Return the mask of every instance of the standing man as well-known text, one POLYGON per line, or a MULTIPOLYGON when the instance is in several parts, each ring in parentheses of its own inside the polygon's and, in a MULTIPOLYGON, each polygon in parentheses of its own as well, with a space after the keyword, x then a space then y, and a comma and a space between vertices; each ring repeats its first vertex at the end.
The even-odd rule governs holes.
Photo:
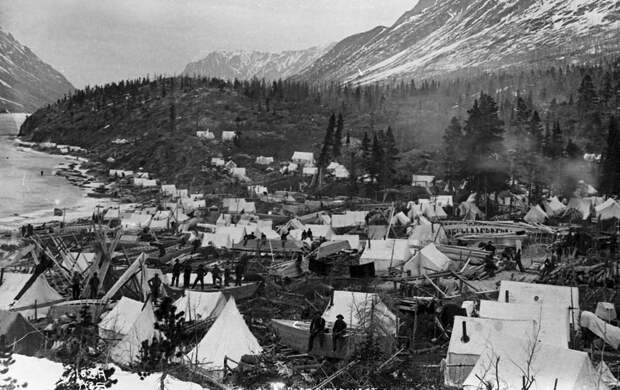
POLYGON ((160 278, 158 274, 156 273, 153 278, 151 278, 148 282, 149 286, 151 290, 152 300, 154 303, 158 300, 160 291, 161 283, 162 283, 160 278))
POLYGON ((236 264, 235 269, 235 275, 236 279, 235 282, 235 286, 241 286, 242 284, 243 275, 244 267, 242 262, 240 261, 236 264))
POLYGON ((179 259, 176 259, 172 268, 172 277, 171 286, 174 286, 178 288, 181 271, 181 265, 179 261, 179 259))
POLYGON ((524 268, 522 264, 521 257, 521 249, 518 249, 515 255, 515 259, 514 257, 517 266, 520 272, 525 272, 524 268))
POLYGON ((190 281, 192 270, 191 266, 188 261, 184 266, 183 273, 183 279, 184 277, 183 283, 183 287, 185 288, 189 288, 190 286, 190 281))
POLYGON ((71 282, 73 300, 78 300, 80 296, 80 282, 81 282, 80 278, 80 274, 76 271, 75 271, 72 278, 72 284, 71 282))
POLYGON ((284 249, 286 244, 287 236, 289 235, 289 231, 286 231, 281 234, 281 239, 282 249, 284 249))
POLYGON ((231 273, 230 266, 228 265, 226 265, 224 269, 224 286, 227 287, 229 286, 231 277, 231 273))
POLYGON ((343 344, 347 326, 344 321, 344 317, 340 314, 338 314, 337 319, 334 323, 332 331, 334 333, 332 334, 333 352, 341 349, 343 344))
POLYGON ((97 299, 98 294, 98 290, 100 282, 99 278, 98 277, 97 272, 94 272, 92 276, 89 281, 90 294, 90 298, 93 299, 97 299))
POLYGON ((323 336, 325 329, 325 321, 319 312, 316 312, 314 317, 310 325, 310 334, 308 348, 308 353, 310 353, 313 348, 314 339, 318 336, 319 338, 319 343, 322 348, 324 341, 323 336))
POLYGON ((214 287, 219 285, 220 286, 222 285, 221 272, 221 271, 217 264, 215 264, 211 271, 213 284, 214 287))
POLYGON ((198 283, 199 281, 201 285, 201 290, 204 290, 204 277, 206 273, 206 272, 203 265, 201 264, 197 267, 196 274, 196 278, 194 282, 193 287, 195 289, 198 283))

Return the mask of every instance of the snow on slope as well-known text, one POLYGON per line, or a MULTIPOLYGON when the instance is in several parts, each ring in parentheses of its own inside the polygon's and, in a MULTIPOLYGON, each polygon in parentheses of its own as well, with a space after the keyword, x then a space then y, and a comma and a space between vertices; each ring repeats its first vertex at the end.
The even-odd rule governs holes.
POLYGON ((414 8, 404 14, 389 28, 382 27, 346 38, 295 78, 317 81, 324 80, 334 80, 357 83, 369 83, 394 78, 427 77, 442 76, 470 69, 485 70, 555 61, 564 55, 580 60, 586 60, 593 54, 620 51, 620 4, 615 0, 420 0, 414 8))
POLYGON ((41 106, 54 101, 73 89, 72 85, 57 71, 41 60, 27 47, 15 40, 11 34, 6 34, 0 28, 0 111, 20 112, 27 111, 33 111, 41 106))
POLYGON ((215 51, 208 54, 205 58, 187 65, 183 73, 192 76, 203 76, 216 77, 231 80, 235 79, 246 80, 255 77, 270 80, 284 79, 301 72, 318 58, 331 48, 331 45, 326 47, 313 47, 305 50, 285 51, 278 53, 234 51, 215 51))

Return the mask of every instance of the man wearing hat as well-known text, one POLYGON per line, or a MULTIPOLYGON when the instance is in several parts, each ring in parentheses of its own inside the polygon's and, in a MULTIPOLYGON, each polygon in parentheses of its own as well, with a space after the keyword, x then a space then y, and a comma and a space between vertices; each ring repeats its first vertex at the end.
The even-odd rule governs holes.
POLYGON ((344 316, 338 313, 337 319, 334 323, 332 331, 332 336, 333 352, 336 352, 337 349, 340 350, 344 341, 347 326, 344 320, 344 316))
POLYGON ((322 317, 321 312, 316 312, 311 322, 310 327, 310 334, 308 348, 308 354, 312 350, 315 338, 319 337, 319 343, 322 348, 323 344, 323 334, 325 331, 325 321, 322 317))

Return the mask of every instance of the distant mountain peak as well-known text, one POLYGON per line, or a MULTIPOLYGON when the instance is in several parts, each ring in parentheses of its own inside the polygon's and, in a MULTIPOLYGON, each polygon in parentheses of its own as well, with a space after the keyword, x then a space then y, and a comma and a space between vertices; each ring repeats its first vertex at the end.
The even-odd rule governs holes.
POLYGON ((449 77, 474 70, 496 70, 501 68, 534 66, 561 63, 568 57, 576 61, 587 61, 593 58, 592 54, 620 52, 620 9, 616 0, 419 0, 412 9, 406 12, 390 27, 379 27, 344 39, 294 78, 315 81, 337 81, 363 84, 401 78, 449 77))
POLYGON ((12 34, 5 32, 0 26, 0 111, 21 112, 31 112, 41 106, 52 102, 74 89, 64 76, 39 58, 26 46, 17 41, 12 34))
POLYGON ((275 53, 256 51, 232 50, 220 50, 211 52, 202 59, 188 64, 182 73, 191 76, 207 76, 228 79, 251 79, 255 77, 270 80, 284 79, 301 72, 330 49, 332 45, 327 46, 316 46, 303 50, 289 50, 275 53))

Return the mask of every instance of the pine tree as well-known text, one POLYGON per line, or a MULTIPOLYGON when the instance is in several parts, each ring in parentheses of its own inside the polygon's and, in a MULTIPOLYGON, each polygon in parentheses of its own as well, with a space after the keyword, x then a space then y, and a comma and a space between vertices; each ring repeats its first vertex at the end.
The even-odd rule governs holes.
POLYGON ((543 147, 544 139, 543 127, 541 119, 537 111, 534 111, 529 121, 529 132, 531 144, 532 146, 530 150, 533 152, 541 152, 543 147))
POLYGON ((607 143, 602 160, 602 168, 600 181, 602 190, 609 194, 620 194, 620 132, 617 120, 613 115, 609 118, 607 143))
POLYGON ((556 160, 562 157, 563 148, 563 144, 562 131, 559 124, 559 121, 555 121, 553 128, 551 137, 551 141, 549 151, 549 155, 552 159, 556 160))
POLYGON ((169 117, 170 119, 171 132, 173 132, 175 131, 176 113, 176 108, 174 102, 170 107, 169 117))
POLYGON ((371 151, 371 160, 370 169, 371 167, 370 173, 373 178, 379 181, 380 177, 379 176, 382 171, 384 162, 384 157, 383 148, 376 133, 375 133, 373 137, 373 141, 371 151))
POLYGON ((569 140, 566 147, 566 154, 569 159, 581 159, 583 155, 583 152, 579 146, 570 139, 569 140))
POLYGON ((325 169, 329 164, 332 153, 333 142, 335 125, 336 125, 336 118, 334 113, 332 113, 329 120, 324 140, 318 161, 318 166, 320 170, 325 169))
POLYGON ((582 112, 586 112, 590 110, 595 106, 596 98, 596 93, 592 79, 590 75, 586 74, 583 78, 580 86, 578 90, 578 107, 582 112))
POLYGON ((462 127, 459 121, 456 117, 452 117, 450 125, 446 129, 443 137, 444 147, 445 176, 451 185, 462 177, 462 167, 463 157, 462 150, 463 132, 462 127))
POLYGON ((333 145, 333 157, 336 159, 340 157, 342 144, 342 137, 344 124, 343 117, 341 113, 339 113, 337 121, 336 130, 334 134, 333 145))
POLYGON ((362 165, 366 173, 370 173, 372 170, 372 163, 371 146, 371 142, 367 132, 365 132, 363 137, 361 146, 362 152, 362 165))
POLYGON ((388 186, 390 186, 393 184, 396 173, 396 162, 399 160, 398 155, 399 151, 397 147, 396 148, 396 143, 391 127, 388 127, 387 131, 384 137, 383 144, 383 149, 384 161, 382 165, 383 183, 388 186))

